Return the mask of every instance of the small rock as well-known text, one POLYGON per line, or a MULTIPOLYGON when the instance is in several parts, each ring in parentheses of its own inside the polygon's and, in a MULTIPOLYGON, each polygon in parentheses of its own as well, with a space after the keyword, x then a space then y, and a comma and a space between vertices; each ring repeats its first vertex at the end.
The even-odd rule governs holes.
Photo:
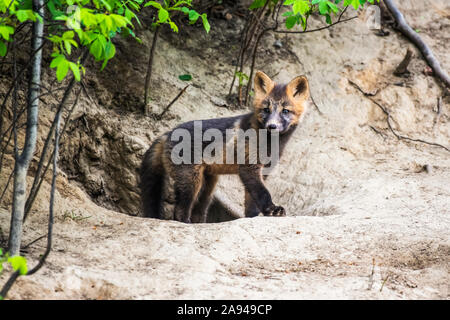
POLYGON ((124 139, 125 147, 130 151, 136 151, 146 149, 148 148, 147 144, 138 137, 132 136, 125 136, 124 139))
POLYGON ((233 14, 227 13, 225 15, 225 19, 229 21, 230 20, 231 20, 233 16, 231 15, 233 14))
POLYGON ((428 76, 433 76, 434 73, 432 69, 428 66, 426 66, 423 71, 424 74, 428 76))
POLYGON ((276 40, 273 44, 274 47, 279 49, 280 48, 284 47, 283 46, 282 42, 280 40, 276 40))

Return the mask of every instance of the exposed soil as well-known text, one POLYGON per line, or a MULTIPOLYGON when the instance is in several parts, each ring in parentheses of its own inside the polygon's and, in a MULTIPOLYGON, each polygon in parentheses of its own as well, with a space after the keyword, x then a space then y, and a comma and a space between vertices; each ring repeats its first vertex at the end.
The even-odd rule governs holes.
MULTIPOLYGON (((161 37, 156 54, 151 94, 153 110, 161 111, 186 84, 177 77, 188 72, 193 76, 192 84, 161 122, 141 115, 141 100, 151 33, 144 30, 137 31, 144 44, 122 39, 117 44, 117 55, 105 71, 87 74, 87 89, 93 101, 82 95, 61 145, 61 170, 57 182, 55 238, 53 250, 45 266, 36 275, 20 278, 8 295, 12 299, 389 299, 448 299, 450 278, 450 153, 438 147, 396 139, 387 127, 385 113, 349 83, 349 79, 391 112, 395 130, 404 135, 450 146, 449 100, 436 80, 423 72, 426 66, 418 51, 393 29, 383 38, 368 29, 362 18, 316 33, 300 35, 270 35, 263 39, 256 66, 281 83, 303 73, 309 78, 312 95, 322 114, 311 103, 305 119, 294 135, 276 171, 267 181, 275 203, 286 207, 288 218, 257 217, 226 222, 190 225, 138 217, 139 207, 137 172, 143 154, 153 139, 180 122, 239 114, 246 111, 226 106, 226 97, 232 77, 242 21, 234 15, 231 20, 215 19, 209 36, 200 29, 192 29, 182 43, 173 35, 161 37), (393 72, 404 56, 408 47, 414 51, 408 77, 395 77, 393 72), (436 104, 442 96, 441 115, 437 117, 436 104), (272 45, 277 39, 283 44, 279 49, 272 45)), ((441 0, 430 5, 422 2, 402 1, 402 10, 406 18, 432 48, 444 69, 450 72, 450 4, 441 0)), ((46 233, 49 187, 48 181, 44 183, 25 228, 23 245, 46 233)), ((221 177, 219 191, 242 213, 243 187, 235 176, 221 177)), ((39 153, 52 118, 56 99, 47 96, 41 109, 39 153)), ((5 239, 8 230, 11 199, 7 197, 0 206, 0 240, 5 239)), ((45 249, 45 240, 41 240, 26 249, 31 265, 45 249)), ((0 191, 8 178, 13 162, 8 154, 0 178, 0 191)), ((89 70, 100 67, 90 61, 89 70)), ((44 73, 44 78, 50 86, 50 76, 44 73)), ((0 93, 7 89, 2 83, 0 93)))

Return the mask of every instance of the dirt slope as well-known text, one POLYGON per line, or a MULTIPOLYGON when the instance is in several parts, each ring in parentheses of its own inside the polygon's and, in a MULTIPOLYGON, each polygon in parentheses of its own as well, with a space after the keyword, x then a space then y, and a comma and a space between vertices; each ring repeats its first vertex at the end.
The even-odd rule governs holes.
MULTIPOLYGON (((308 76, 313 97, 323 114, 311 106, 303 123, 297 130, 277 170, 267 181, 275 202, 287 208, 288 218, 241 219, 225 223, 193 225, 135 217, 139 210, 136 183, 136 171, 143 153, 155 137, 182 121, 238 114, 245 111, 222 107, 233 71, 233 52, 237 52, 239 21, 235 16, 231 21, 219 21, 208 37, 198 30, 182 44, 170 37, 162 38, 156 56, 153 97, 155 110, 161 110, 185 84, 176 78, 186 72, 193 75, 193 84, 171 110, 170 116, 160 122, 143 118, 138 111, 148 48, 124 41, 118 44, 118 56, 107 72, 88 76, 88 90, 96 105, 83 96, 69 126, 70 139, 63 141, 61 162, 63 169, 58 179, 57 210, 54 251, 39 274, 19 280, 10 293, 12 299, 60 298, 67 299, 148 299, 257 298, 272 299, 361 298, 382 299, 449 298, 450 242, 450 153, 440 148, 397 140, 388 130, 384 115, 379 108, 349 84, 350 79, 367 92, 377 92, 374 99, 391 110, 396 130, 405 135, 449 145, 449 96, 442 98, 442 114, 436 123, 436 100, 444 94, 436 81, 423 73, 425 64, 416 50, 410 66, 411 77, 397 78, 392 73, 410 44, 393 30, 388 37, 377 37, 360 18, 316 34, 266 37, 256 65, 278 81, 287 81, 300 73, 308 76), (282 41, 282 49, 273 48, 274 40, 282 41)), ((431 46, 444 68, 450 71, 449 4, 443 0, 434 2, 429 11, 423 2, 402 1, 405 16, 431 46)), ((44 184, 25 232, 24 245, 45 233, 49 185, 44 184)), ((222 177, 219 190, 240 208, 243 186, 233 177, 222 177)), ((9 229, 9 199, 0 207, 0 225, 3 234, 9 229)), ((45 243, 41 240, 28 248, 31 262, 43 251, 45 243)), ((52 113, 49 106, 42 113, 41 132, 46 132, 52 113)), ((141 31, 140 38, 151 39, 149 31, 141 31)), ((8 172, 2 172, 0 187, 6 182, 8 172)), ((11 167, 9 158, 5 165, 11 167)))

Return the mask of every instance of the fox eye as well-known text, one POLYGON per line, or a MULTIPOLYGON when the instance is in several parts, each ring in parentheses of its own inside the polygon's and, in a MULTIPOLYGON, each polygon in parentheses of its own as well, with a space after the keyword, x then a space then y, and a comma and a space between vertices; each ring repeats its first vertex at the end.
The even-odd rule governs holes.
POLYGON ((270 108, 267 107, 262 110, 266 113, 270 113, 270 108))
POLYGON ((282 111, 283 114, 287 114, 291 111, 289 110, 284 108, 282 111))

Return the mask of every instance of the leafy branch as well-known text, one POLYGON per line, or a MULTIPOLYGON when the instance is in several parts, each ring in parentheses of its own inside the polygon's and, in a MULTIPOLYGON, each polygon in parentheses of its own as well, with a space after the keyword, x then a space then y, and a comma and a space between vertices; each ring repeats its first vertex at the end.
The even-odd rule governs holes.
POLYGON ((155 50, 159 32, 161 25, 169 25, 172 31, 178 33, 179 29, 178 25, 173 21, 173 17, 180 12, 187 16, 191 25, 196 23, 201 18, 202 23, 205 31, 209 33, 210 29, 210 25, 208 21, 206 13, 201 14, 192 8, 192 0, 180 1, 182 0, 165 0, 161 3, 152 1, 145 3, 144 7, 151 7, 155 10, 155 14, 152 26, 154 30, 153 39, 150 47, 149 58, 147 65, 147 69, 144 87, 144 114, 149 115, 151 112, 151 107, 149 106, 150 100, 150 86, 155 50))
POLYGON ((268 32, 290 34, 296 34, 316 32, 329 28, 337 24, 349 21, 356 18, 356 16, 343 19, 343 15, 347 11, 348 7, 352 7, 356 10, 368 3, 374 4, 376 0, 336 0, 332 1, 328 0, 254 0, 250 6, 248 22, 244 27, 241 38, 241 46, 239 55, 239 59, 230 88, 229 95, 231 95, 235 80, 238 74, 244 74, 244 66, 246 61, 251 60, 249 76, 246 93, 244 99, 241 94, 242 88, 242 83, 240 83, 238 89, 239 105, 247 105, 254 71, 257 51, 261 40, 268 32), (317 14, 325 18, 326 25, 313 29, 308 29, 308 19, 313 14, 317 14), (293 30, 296 26, 300 27, 300 30, 293 30))

